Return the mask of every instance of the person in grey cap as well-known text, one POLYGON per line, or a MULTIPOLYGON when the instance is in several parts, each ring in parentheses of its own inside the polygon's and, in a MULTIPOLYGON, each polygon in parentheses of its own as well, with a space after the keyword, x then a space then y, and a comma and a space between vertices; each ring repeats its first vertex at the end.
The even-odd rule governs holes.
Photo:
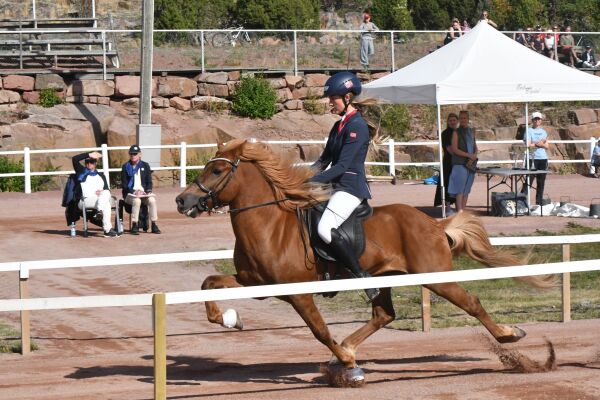
POLYGON ((130 233, 135 235, 139 234, 139 219, 140 209, 142 204, 147 205, 151 221, 151 233, 160 234, 161 232, 156 223, 158 218, 156 200, 152 191, 153 187, 152 182, 152 171, 149 164, 141 160, 141 149, 136 143, 130 147, 129 152, 130 160, 123 165, 121 176, 123 198, 126 204, 131 205, 131 213, 132 225, 130 233))

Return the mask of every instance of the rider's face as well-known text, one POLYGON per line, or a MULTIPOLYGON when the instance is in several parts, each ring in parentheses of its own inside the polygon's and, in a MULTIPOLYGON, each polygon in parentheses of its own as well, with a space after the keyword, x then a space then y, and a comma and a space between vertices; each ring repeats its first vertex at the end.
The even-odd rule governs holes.
POLYGON ((333 113, 337 114, 341 114, 345 109, 345 105, 342 97, 337 95, 335 96, 330 96, 329 99, 329 103, 333 113))

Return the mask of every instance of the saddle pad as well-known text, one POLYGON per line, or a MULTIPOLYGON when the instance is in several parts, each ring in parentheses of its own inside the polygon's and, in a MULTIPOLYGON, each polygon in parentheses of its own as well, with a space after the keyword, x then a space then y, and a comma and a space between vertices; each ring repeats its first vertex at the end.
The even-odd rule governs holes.
MULTIPOLYGON (((337 230, 344 235, 348 243, 351 243, 352 250, 358 259, 364 251, 365 245, 365 238, 363 225, 363 221, 371 216, 373 212, 371 207, 365 199, 350 216, 337 230)), ((303 218, 309 232, 309 238, 311 246, 318 257, 324 260, 335 262, 336 260, 329 250, 329 245, 324 242, 318 235, 318 224, 322 215, 326 208, 327 203, 323 202, 309 209, 303 210, 303 218)))

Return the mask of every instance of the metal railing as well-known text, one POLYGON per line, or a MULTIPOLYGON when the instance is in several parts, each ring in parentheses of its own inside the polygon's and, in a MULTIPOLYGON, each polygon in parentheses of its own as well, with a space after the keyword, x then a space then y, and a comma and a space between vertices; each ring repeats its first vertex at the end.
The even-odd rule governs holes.
MULTIPOLYGON (((26 146, 23 150, 7 151, 0 151, 0 156, 23 156, 23 172, 7 173, 0 174, 0 179, 14 177, 24 177, 25 181, 24 189, 25 193, 31 193, 31 181, 33 176, 55 176, 68 175, 74 172, 73 170, 59 171, 31 171, 31 156, 37 154, 66 153, 78 153, 96 151, 100 151, 102 155, 102 166, 99 170, 103 173, 110 183, 110 173, 115 172, 120 172, 122 168, 110 168, 109 151, 120 151, 127 150, 129 146, 116 146, 110 147, 103 143, 100 147, 84 148, 50 149, 31 149, 26 146)), ((390 138, 389 141, 378 146, 387 148, 388 161, 369 161, 366 165, 387 167, 389 175, 396 176, 396 167, 434 167, 439 165, 439 154, 436 160, 417 162, 395 162, 395 148, 405 146, 429 146, 436 147, 435 152, 438 145, 438 141, 397 142, 390 138)), ((182 188, 186 186, 187 176, 187 171, 203 169, 205 165, 188 165, 188 149, 217 148, 217 143, 203 144, 189 144, 184 141, 179 144, 147 146, 143 149, 172 149, 179 150, 179 165, 153 167, 154 171, 179 171, 179 183, 182 188)), ((580 164, 590 163, 592 155, 597 139, 593 137, 587 140, 550 140, 549 144, 589 144, 589 158, 583 159, 549 160, 549 163, 580 164)), ((266 141, 266 143, 277 145, 294 145, 298 144, 313 145, 324 145, 327 140, 280 141, 266 141)), ((497 141, 477 141, 478 144, 506 145, 523 144, 520 140, 499 140, 497 141)), ((514 164, 516 160, 480 160, 478 165, 503 164, 514 164)), ((590 173, 594 172, 590 164, 590 173)))

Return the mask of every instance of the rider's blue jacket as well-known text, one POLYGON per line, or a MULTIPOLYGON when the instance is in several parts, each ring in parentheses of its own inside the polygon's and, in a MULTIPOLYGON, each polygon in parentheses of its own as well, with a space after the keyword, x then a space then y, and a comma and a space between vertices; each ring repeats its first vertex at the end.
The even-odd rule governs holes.
POLYGON ((365 173, 365 164, 370 138, 367 123, 359 112, 355 111, 348 114, 341 120, 335 123, 330 133, 324 150, 319 159, 312 166, 321 171, 313 177, 310 181, 322 183, 331 183, 335 191, 343 191, 351 194, 361 199, 370 199, 371 195, 365 173), (331 163, 331 168, 325 170, 331 163))

